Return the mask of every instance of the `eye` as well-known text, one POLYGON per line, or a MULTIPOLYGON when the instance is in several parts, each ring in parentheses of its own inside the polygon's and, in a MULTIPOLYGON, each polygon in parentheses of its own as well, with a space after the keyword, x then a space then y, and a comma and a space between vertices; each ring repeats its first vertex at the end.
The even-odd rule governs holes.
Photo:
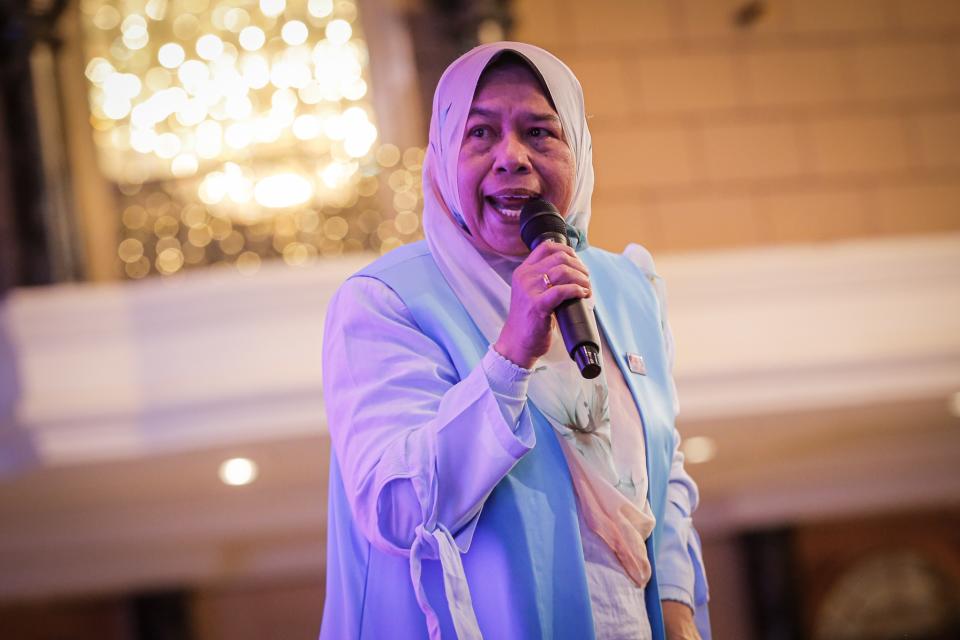
POLYGON ((529 129, 528 134, 529 135, 534 138, 542 138, 555 137, 554 132, 548 128, 544 127, 533 127, 529 129))
POLYGON ((490 132, 488 126, 484 125, 479 125, 469 129, 468 133, 468 137, 479 138, 483 138, 488 137, 490 132))

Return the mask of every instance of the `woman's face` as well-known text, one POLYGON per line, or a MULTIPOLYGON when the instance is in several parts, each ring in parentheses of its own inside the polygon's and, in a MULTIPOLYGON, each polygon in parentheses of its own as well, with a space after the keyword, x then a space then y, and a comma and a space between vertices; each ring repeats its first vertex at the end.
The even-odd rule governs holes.
POLYGON ((463 217, 471 233, 470 240, 478 249, 503 255, 523 255, 529 252, 519 234, 519 212, 529 198, 542 198, 554 204, 563 215, 567 217, 573 191, 575 171, 573 154, 565 139, 558 116, 533 73, 526 65, 518 64, 492 70, 482 75, 468 116, 458 161, 458 185, 463 217))

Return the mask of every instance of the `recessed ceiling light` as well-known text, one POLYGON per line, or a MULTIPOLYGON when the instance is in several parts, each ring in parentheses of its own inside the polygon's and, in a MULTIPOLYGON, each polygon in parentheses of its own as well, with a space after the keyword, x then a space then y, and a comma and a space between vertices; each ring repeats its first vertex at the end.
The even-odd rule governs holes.
POLYGON ((686 462, 693 464, 704 463, 714 458, 717 450, 717 446, 714 439, 706 436, 697 436, 684 439, 681 446, 686 462))
POLYGON ((226 484, 234 486, 240 486, 250 484, 256 479, 258 472, 257 465, 251 460, 247 458, 232 458, 225 461, 220 465, 219 472, 220 479, 226 484))

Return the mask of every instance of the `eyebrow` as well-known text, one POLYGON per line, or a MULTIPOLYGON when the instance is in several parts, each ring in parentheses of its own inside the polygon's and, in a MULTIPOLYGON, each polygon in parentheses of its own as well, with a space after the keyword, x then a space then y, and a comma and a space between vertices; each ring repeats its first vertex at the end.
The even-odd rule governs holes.
MULTIPOLYGON (((468 118, 474 116, 492 118, 496 116, 496 112, 480 107, 472 107, 468 114, 468 118)), ((556 114, 548 112, 546 113, 533 113, 525 114, 534 120, 541 121, 550 121, 559 122, 560 120, 556 114)))

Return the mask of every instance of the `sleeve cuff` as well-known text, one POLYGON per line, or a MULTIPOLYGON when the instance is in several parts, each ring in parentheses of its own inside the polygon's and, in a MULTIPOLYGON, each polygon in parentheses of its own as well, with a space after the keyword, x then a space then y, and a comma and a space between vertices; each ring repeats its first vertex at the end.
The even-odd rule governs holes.
POLYGON ((533 370, 524 368, 507 359, 490 346, 482 361, 484 370, 494 391, 507 395, 518 395, 514 390, 520 390, 525 395, 526 387, 533 370))
POLYGON ((533 371, 519 366, 502 356, 491 345, 481 362, 488 384, 495 397, 506 422, 515 430, 526 400, 528 384, 533 371))
POLYGON ((665 600, 676 601, 688 606, 691 610, 695 610, 695 608, 692 595, 682 588, 670 585, 658 585, 659 594, 661 600, 665 600))

